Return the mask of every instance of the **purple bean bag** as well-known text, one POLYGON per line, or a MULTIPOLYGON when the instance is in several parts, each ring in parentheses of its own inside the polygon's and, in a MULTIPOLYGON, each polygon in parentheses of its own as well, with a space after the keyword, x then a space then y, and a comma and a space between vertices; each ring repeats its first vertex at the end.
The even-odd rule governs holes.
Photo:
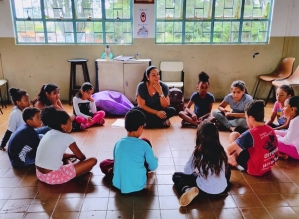
POLYGON ((135 106, 121 93, 115 91, 111 91, 105 90, 106 91, 101 91, 93 94, 93 97, 95 101, 96 106, 100 109, 105 111, 107 114, 116 115, 124 115, 135 106))

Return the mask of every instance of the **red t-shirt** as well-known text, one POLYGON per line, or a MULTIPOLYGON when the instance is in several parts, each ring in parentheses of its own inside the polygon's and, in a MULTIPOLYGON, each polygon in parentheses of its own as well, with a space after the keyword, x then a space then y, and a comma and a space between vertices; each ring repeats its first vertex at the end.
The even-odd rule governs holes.
POLYGON ((247 172, 252 175, 260 176, 271 169, 271 167, 275 165, 276 160, 278 159, 278 155, 277 140, 276 135, 273 129, 269 125, 259 126, 248 130, 241 135, 235 142, 244 150, 248 150, 250 156, 247 165, 247 172))

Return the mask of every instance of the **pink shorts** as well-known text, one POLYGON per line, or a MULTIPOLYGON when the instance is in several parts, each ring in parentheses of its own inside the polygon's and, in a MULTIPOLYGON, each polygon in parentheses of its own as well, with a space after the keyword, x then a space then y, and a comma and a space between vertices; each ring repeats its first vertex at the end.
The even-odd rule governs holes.
POLYGON ((67 182, 76 177, 76 173, 75 168, 73 164, 69 164, 65 165, 62 165, 59 170, 54 170, 46 174, 41 173, 38 169, 36 169, 36 173, 37 177, 39 180, 48 184, 54 185, 57 184, 62 184, 67 182))

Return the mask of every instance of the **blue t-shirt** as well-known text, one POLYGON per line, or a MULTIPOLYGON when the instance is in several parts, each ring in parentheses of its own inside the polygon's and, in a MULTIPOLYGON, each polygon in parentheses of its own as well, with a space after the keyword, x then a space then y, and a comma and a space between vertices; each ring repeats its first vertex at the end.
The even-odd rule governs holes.
POLYGON ((35 158, 38 145, 39 145, 40 139, 37 132, 36 132, 34 128, 31 127, 26 124, 24 124, 18 128, 12 135, 9 142, 8 147, 8 153, 12 166, 26 166, 25 161, 27 156, 30 160, 34 160, 35 158))
POLYGON ((212 94, 208 92, 206 96, 203 98, 200 97, 200 93, 198 92, 194 92, 191 96, 190 100, 194 102, 194 112, 197 116, 198 118, 210 112, 210 104, 214 102, 215 102, 215 98, 214 98, 213 94, 212 94))
POLYGON ((120 189, 122 193, 129 193, 138 191, 142 190, 145 186, 147 179, 146 175, 147 171, 144 165, 145 160, 146 161, 150 170, 154 170, 157 168, 158 164, 157 158, 155 157, 152 149, 150 145, 145 141, 141 139, 133 137, 124 137, 117 142, 114 148, 114 152, 113 153, 114 157, 113 180, 112 179, 113 184, 116 188, 120 189))
MULTIPOLYGON (((140 82, 137 87, 136 94, 136 98, 138 94, 145 102, 146 106, 156 110, 162 110, 163 108, 160 103, 160 98, 158 92, 156 92, 152 97, 148 92, 148 90, 145 82, 140 82)), ((160 81, 160 85, 161 85, 164 96, 167 97, 169 94, 169 89, 167 85, 160 81)))
POLYGON ((248 94, 244 94, 240 101, 236 103, 232 96, 232 94, 229 94, 224 97, 224 101, 228 103, 229 104, 231 109, 232 109, 232 113, 244 113, 244 110, 245 104, 253 100, 253 98, 248 94))

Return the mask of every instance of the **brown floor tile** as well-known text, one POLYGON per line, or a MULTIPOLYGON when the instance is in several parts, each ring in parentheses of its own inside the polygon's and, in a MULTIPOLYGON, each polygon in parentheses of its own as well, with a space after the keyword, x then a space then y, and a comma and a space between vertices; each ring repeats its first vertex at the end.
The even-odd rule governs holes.
POLYGON ((155 170, 156 174, 167 174, 169 175, 174 173, 175 172, 175 168, 174 165, 159 165, 157 169, 155 170))
POLYGON ((85 198, 82 207, 81 211, 106 211, 108 206, 108 197, 106 198, 85 198))
POLYGON ((219 195, 215 196, 210 196, 209 199, 212 206, 212 208, 233 208, 237 207, 237 206, 232 196, 230 195, 219 195))
POLYGON ((0 199, 8 199, 14 191, 16 189, 14 188, 1 188, 0 191, 1 189, 0 195, 0 199))
POLYGON ((218 208, 214 209, 214 212, 216 216, 216 218, 223 219, 239 219, 243 218, 243 217, 239 209, 237 208, 231 208, 217 209, 218 208))
POLYGON ((12 195, 11 194, 10 199, 18 199, 35 198, 35 197, 37 194, 39 189, 37 188, 39 187, 30 187, 24 188, 24 187, 22 188, 16 188, 16 189, 12 195))
POLYGON ((283 197, 289 205, 290 206, 295 206, 299 207, 299 194, 282 194, 283 197))
POLYGON ((79 217, 79 212, 54 212, 51 218, 52 219, 74 219, 79 217))
POLYGON ((259 207, 263 207, 262 203, 259 201, 258 197, 254 194, 245 194, 241 195, 232 195, 233 198, 235 202, 239 208, 246 208, 259 207))
POLYGON ((28 209, 32 201, 32 199, 21 199, 19 200, 7 200, 7 201, 1 209, 0 213, 25 213, 28 209))
POLYGON ((178 219, 188 219, 188 215, 185 209, 183 208, 184 209, 168 210, 161 209, 161 218, 164 219, 169 219, 173 218, 178 219))
POLYGON ((121 195, 117 195, 114 197, 109 197, 108 208, 108 210, 114 210, 112 211, 122 210, 133 209, 133 201, 134 197, 132 195, 130 196, 121 195))
POLYGON ((254 184, 250 184, 251 187, 256 194, 268 194, 279 193, 277 189, 274 187, 272 183, 256 183, 254 184))
POLYGON ((265 207, 272 207, 270 208, 277 207, 282 207, 289 206, 285 199, 279 194, 259 194, 258 197, 262 203, 265 207))
POLYGON ((292 219, 298 219, 298 216, 291 207, 277 207, 273 208, 267 208, 267 209, 269 213, 272 217, 274 219, 279 219, 283 218, 292 219))
POLYGON ((231 183, 229 193, 232 194, 249 194, 254 193, 251 187, 247 182, 248 181, 243 181, 237 182, 239 181, 234 181, 232 182, 231 180, 231 183))
POLYGON ((142 196, 135 196, 134 199, 134 210, 142 210, 140 209, 149 210, 158 210, 160 209, 159 202, 159 197, 157 196, 147 196, 146 198, 142 196))
POLYGON ((175 192, 174 190, 175 190, 173 186, 174 185, 158 185, 158 192, 159 196, 173 196, 175 192))
POLYGON ((245 219, 259 219, 257 218, 265 219, 269 219, 271 218, 266 209, 264 208, 240 208, 240 210, 245 219))
POLYGON ((23 219, 25 214, 26 213, 3 213, 5 214, 1 213, 0 214, 0 219, 23 219))
POLYGON ((161 219, 161 214, 160 210, 134 210, 134 218, 141 218, 139 219, 143 218, 146 219, 144 218, 157 219, 161 219))
POLYGON ((297 185, 291 182, 289 183, 273 183, 273 186, 278 190, 280 194, 297 194, 299 193, 299 189, 297 185))
POLYGON ((213 211, 210 210, 212 209, 206 209, 202 208, 200 209, 193 209, 187 210, 188 216, 189 219, 216 219, 216 217, 213 211))
POLYGON ((86 197, 91 198, 91 197, 94 198, 105 197, 109 197, 110 188, 109 188, 105 186, 93 186, 89 185, 87 188, 86 193, 86 197))
POLYGON ((173 209, 178 209, 180 208, 179 201, 177 196, 159 196, 160 207, 161 211, 163 208, 163 210, 168 209, 166 210, 173 209))
MULTIPOLYGON (((181 119, 174 116, 171 120, 172 127, 165 129, 145 129, 141 137, 146 137, 152 142, 154 152, 159 160, 159 166, 157 170, 148 174, 147 186, 143 191, 128 195, 121 195, 119 190, 113 187, 101 171, 98 164, 93 168, 91 172, 63 185, 48 185, 37 180, 34 167, 24 168, 12 168, 7 153, 0 151, 0 218, 104 218, 139 218, 156 218, 160 219, 183 218, 243 218, 299 218, 299 179, 298 175, 299 167, 298 161, 292 159, 284 160, 279 160, 270 172, 260 177, 251 176, 245 172, 237 169, 232 169, 230 190, 227 195, 209 196, 200 194, 185 208, 180 207, 176 193, 173 189, 172 174, 176 171, 183 171, 185 164, 194 149, 196 129, 181 129, 181 119)), ((113 157, 113 148, 117 140, 126 135, 125 129, 110 127, 117 118, 107 117, 105 126, 92 128, 72 134, 79 146, 86 155, 97 157, 99 162, 105 159, 113 157)), ((6 132, 7 121, 12 105, 5 111, 5 119, 0 121, 0 137, 6 132)), ((227 146, 229 132, 219 132, 222 145, 227 146)), ((271 114, 273 103, 269 103, 266 108, 267 119, 271 114)), ((65 105, 66 109, 71 112, 72 106, 65 105)), ((212 107, 217 109, 218 103, 212 107)))
POLYGON ((101 219, 105 219, 106 217, 106 211, 81 211, 79 217, 79 219, 86 219, 90 218, 101 219))
POLYGON ((133 217, 133 210, 113 210, 115 211, 108 210, 106 215, 106 219, 115 219, 119 218, 124 219, 132 219, 133 217))
POLYGON ((84 199, 80 198, 67 198, 65 199, 59 199, 59 200, 55 209, 55 212, 60 212, 73 211, 75 212, 80 211, 81 208, 83 203, 84 199))
POLYGON ((46 214, 48 213, 42 212, 38 212, 40 213, 27 213, 24 218, 25 219, 46 219, 50 218, 51 215, 46 214))
POLYGON ((58 199, 34 199, 29 208, 27 212, 47 212, 48 214, 52 214, 58 202, 58 199))

